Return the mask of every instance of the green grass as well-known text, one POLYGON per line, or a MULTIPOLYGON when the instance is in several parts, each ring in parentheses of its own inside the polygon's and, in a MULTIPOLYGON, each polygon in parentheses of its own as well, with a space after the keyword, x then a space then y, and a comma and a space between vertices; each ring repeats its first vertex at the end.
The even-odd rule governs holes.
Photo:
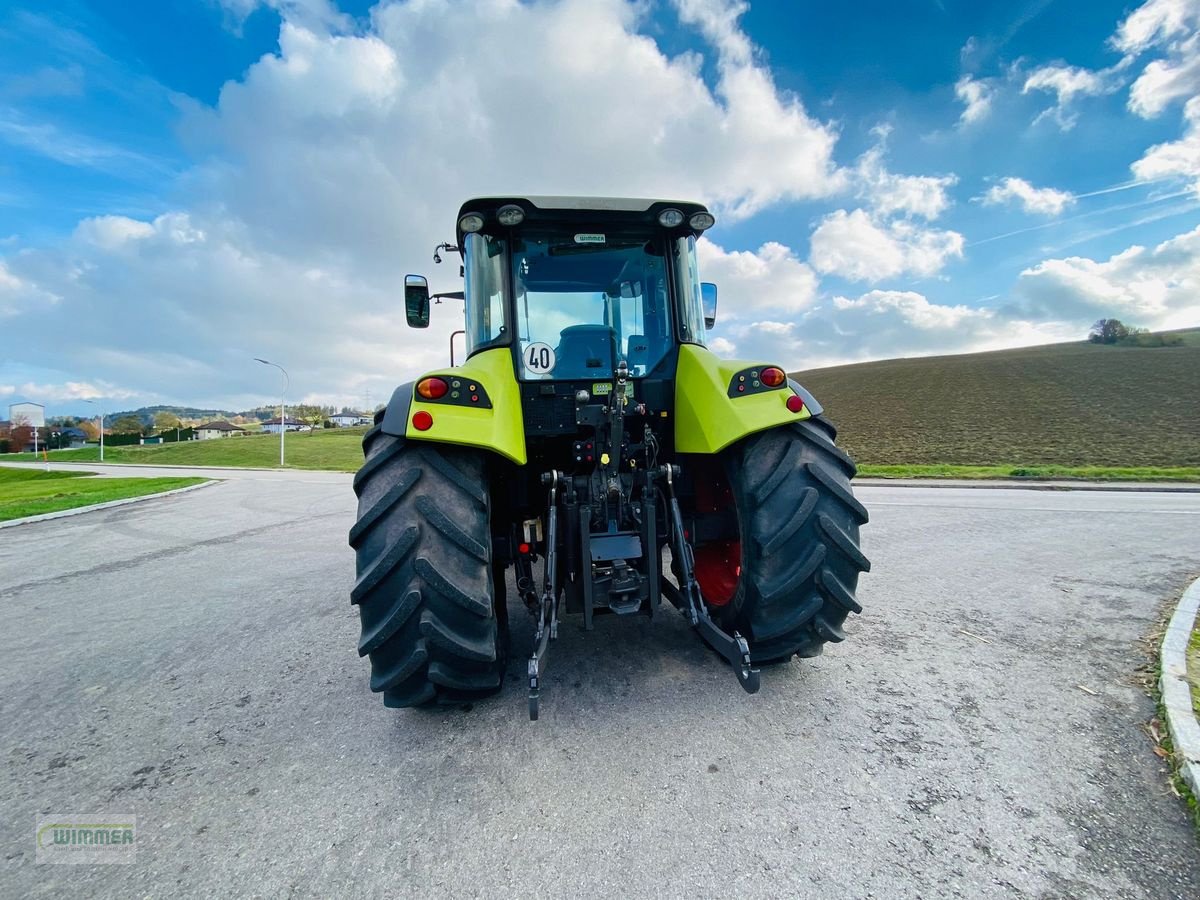
MULTIPOLYGON (((157 445, 105 447, 105 462, 156 465, 257 467, 279 467, 279 435, 265 434, 157 445)), ((288 434, 285 440, 285 458, 288 468, 356 471, 362 463, 361 440, 366 428, 322 430, 310 433, 288 434)), ((99 460, 98 448, 90 447, 76 450, 51 451, 48 458, 55 462, 73 461, 94 462, 99 460)), ((0 461, 41 460, 32 454, 8 454, 0 457, 0 461)))
POLYGON ((1200 618, 1194 625, 1186 655, 1186 668, 1193 709, 1199 719, 1200 717, 1200 618))
POLYGON ((1066 480, 1073 479, 1095 481, 1200 482, 1200 467, 1128 467, 1039 465, 1035 466, 891 465, 859 465, 859 475, 863 477, 894 478, 938 478, 973 479, 1024 478, 1044 480, 1066 480))
POLYGON ((150 494, 200 483, 206 480, 201 478, 98 478, 87 472, 64 472, 0 467, 0 521, 9 520, 150 494))
POLYGON ((878 361, 802 372, 795 377, 817 397, 839 429, 839 442, 861 463, 871 466, 901 465, 1173 467, 1200 467, 1200 433, 1196 412, 1200 386, 1200 329, 1179 332, 1184 342, 1178 347, 1147 348, 1070 343, 966 355, 878 361))

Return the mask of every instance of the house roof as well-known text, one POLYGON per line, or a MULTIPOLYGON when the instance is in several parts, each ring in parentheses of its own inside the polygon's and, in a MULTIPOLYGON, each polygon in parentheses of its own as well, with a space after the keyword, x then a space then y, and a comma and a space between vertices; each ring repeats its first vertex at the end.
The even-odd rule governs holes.
MULTIPOLYGON (((286 419, 286 425, 291 426, 303 426, 305 423, 290 417, 286 419)), ((279 416, 262 422, 262 426, 273 425, 279 425, 280 421, 279 416)))
POLYGON ((343 412, 332 415, 330 418, 363 418, 367 417, 367 413, 355 412, 343 412))
POLYGON ((240 427, 224 421, 215 421, 195 426, 195 430, 241 431, 245 430, 240 427))

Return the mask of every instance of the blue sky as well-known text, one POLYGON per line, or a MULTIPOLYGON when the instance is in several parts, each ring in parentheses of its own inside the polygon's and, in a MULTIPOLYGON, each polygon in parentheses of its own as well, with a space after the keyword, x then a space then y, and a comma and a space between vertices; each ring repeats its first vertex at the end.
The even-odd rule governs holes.
POLYGON ((54 412, 84 411, 87 397, 115 408, 154 402, 239 407, 270 400, 275 382, 251 357, 268 356, 289 366, 297 399, 356 405, 383 400, 393 385, 443 361, 454 317, 446 310, 424 335, 404 330, 395 297, 405 271, 425 272, 437 288, 454 288, 454 271, 430 265, 431 246, 452 233, 454 211, 466 195, 503 192, 678 196, 707 200, 719 216, 701 251, 705 277, 721 284, 723 308, 711 343, 725 355, 770 358, 795 368, 893 356, 965 351, 1079 338, 1092 320, 1109 314, 1151 328, 1200 324, 1200 10, 1194 0, 862 3, 843 4, 713 0, 510 0, 330 3, 324 0, 227 0, 28 3, 0 2, 0 400, 36 399, 54 412))

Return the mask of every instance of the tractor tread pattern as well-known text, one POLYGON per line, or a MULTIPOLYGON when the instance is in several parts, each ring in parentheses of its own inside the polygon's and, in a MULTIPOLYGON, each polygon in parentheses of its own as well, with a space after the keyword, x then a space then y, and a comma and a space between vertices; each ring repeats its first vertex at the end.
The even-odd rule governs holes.
POLYGON ((842 485, 830 472, 827 468, 815 463, 808 463, 807 467, 810 474, 824 485, 826 489, 838 497, 841 502, 851 510, 859 525, 866 524, 869 520, 869 515, 866 509, 854 496, 848 485, 842 485))
POLYGON ((363 515, 359 519, 351 529, 349 537, 349 543, 352 548, 357 548, 361 542, 365 533, 415 485, 420 476, 420 470, 414 468, 404 473, 400 480, 377 502, 363 515))
POLYGON ((488 558, 487 548, 480 542, 473 538, 451 520, 437 505, 433 498, 426 496, 419 496, 416 501, 417 508, 434 528, 446 538, 452 541, 472 556, 481 562, 486 563, 488 558))
POLYGON ((371 681, 371 689, 376 692, 385 691, 389 688, 403 681, 416 672, 418 668, 428 660, 428 654, 425 641, 420 640, 407 657, 401 659, 389 669, 374 672, 371 681))
POLYGON ((490 663, 496 659, 495 645, 480 641, 473 641, 458 634, 430 610, 426 610, 421 615, 420 630, 435 644, 461 657, 490 663))
POLYGON ((404 449, 404 442, 397 440, 383 442, 383 450, 368 457, 353 479, 353 488, 357 496, 361 497, 367 484, 378 470, 384 467, 404 449))
POLYGON ((358 653, 370 657, 372 690, 382 693, 385 706, 393 708, 467 702, 497 692, 505 674, 492 583, 487 462, 483 451, 408 439, 383 433, 376 424, 364 437, 365 463, 353 480, 360 514, 348 537, 356 552, 357 579, 350 597, 359 610, 362 627, 358 653))
POLYGON ((369 594, 381 581, 401 564, 416 545, 420 533, 418 526, 412 525, 405 529, 395 542, 390 545, 384 555, 376 559, 357 581, 351 593, 351 601, 355 604, 361 603, 363 598, 369 594))
POLYGON ((857 614, 862 612, 862 607, 857 601, 853 593, 829 570, 823 570, 820 574, 818 580, 819 586, 823 595, 849 612, 857 614))
POLYGON ((770 555, 788 542, 795 534, 807 522, 813 511, 819 498, 819 492, 814 488, 809 487, 805 490, 799 503, 794 512, 786 523, 773 533, 766 531, 759 537, 763 555, 770 555), (765 544, 761 541, 766 538, 765 544))
POLYGON ((868 522, 867 510, 854 496, 849 481, 857 471, 853 460, 832 442, 836 431, 820 417, 754 434, 727 451, 725 461, 742 529, 742 574, 733 600, 712 612, 727 630, 737 630, 748 638, 753 661, 764 663, 785 661, 793 656, 819 656, 825 643, 844 640, 843 624, 848 614, 862 612, 855 595, 859 575, 871 566, 859 547, 859 526, 868 522))
POLYGON ((421 600, 420 590, 411 590, 405 596, 379 624, 369 632, 363 634, 358 649, 359 657, 364 656, 378 647, 388 639, 401 627, 406 623, 420 604, 421 600))
POLYGON ((822 544, 814 544, 806 559, 797 558, 796 564, 792 568, 785 570, 779 578, 771 582, 760 585, 760 595, 767 605, 771 604, 778 598, 791 596, 805 582, 810 579, 817 568, 824 560, 827 548, 822 544))

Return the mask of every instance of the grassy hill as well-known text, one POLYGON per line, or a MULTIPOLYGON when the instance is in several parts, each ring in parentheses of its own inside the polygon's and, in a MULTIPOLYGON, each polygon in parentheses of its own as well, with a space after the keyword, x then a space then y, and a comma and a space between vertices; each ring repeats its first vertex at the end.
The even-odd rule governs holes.
POLYGON ((839 441, 862 463, 871 465, 910 464, 1120 466, 1200 466, 1200 329, 1177 332, 1185 339, 1179 347, 1150 348, 1071 343, 962 355, 880 361, 804 371, 794 376, 815 394, 839 429, 839 441))

